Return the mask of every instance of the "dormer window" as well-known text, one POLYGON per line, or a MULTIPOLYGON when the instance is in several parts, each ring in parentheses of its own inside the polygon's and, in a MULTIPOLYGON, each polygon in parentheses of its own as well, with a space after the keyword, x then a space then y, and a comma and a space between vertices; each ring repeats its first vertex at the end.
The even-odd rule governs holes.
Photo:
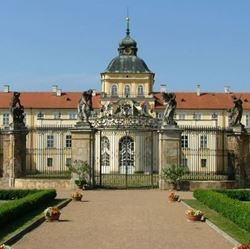
POLYGON ((138 87, 138 96, 143 96, 144 94, 143 87, 144 86, 140 85, 138 87))
POLYGON ((117 85, 112 85, 111 90, 111 96, 117 96, 117 85))
POLYGON ((124 93, 125 97, 129 97, 130 95, 130 86, 129 85, 125 85, 124 93))

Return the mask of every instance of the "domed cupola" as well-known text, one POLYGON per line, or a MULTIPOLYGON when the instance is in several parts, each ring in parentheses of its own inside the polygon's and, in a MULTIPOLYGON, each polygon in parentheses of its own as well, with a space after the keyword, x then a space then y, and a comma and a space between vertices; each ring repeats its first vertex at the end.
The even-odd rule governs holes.
POLYGON ((122 40, 119 45, 118 52, 119 52, 119 56, 115 57, 110 63, 105 71, 105 72, 114 73, 151 73, 151 72, 144 61, 140 58, 137 55, 137 50, 138 50, 136 41, 130 36, 129 22, 129 18, 127 16, 126 20, 127 22, 126 35, 122 40))
POLYGON ((135 40, 130 37, 129 20, 128 16, 126 19, 127 23, 126 35, 122 40, 119 45, 118 52, 119 50, 119 55, 137 55, 137 44, 135 40))

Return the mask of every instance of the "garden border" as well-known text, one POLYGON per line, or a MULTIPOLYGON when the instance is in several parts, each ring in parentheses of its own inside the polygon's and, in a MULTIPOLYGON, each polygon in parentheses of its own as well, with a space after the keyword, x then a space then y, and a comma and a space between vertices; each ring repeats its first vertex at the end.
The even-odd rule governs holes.
MULTIPOLYGON (((240 242, 236 240, 232 237, 222 230, 217 226, 213 223, 207 219, 205 219, 205 223, 218 233, 223 236, 223 237, 235 246, 237 246, 241 244, 240 242)), ((181 199, 181 203, 185 205, 183 206, 189 207, 187 208, 193 209, 193 208, 183 201, 181 199)))
MULTIPOLYGON (((18 232, 6 240, 2 242, 2 244, 6 244, 11 245, 15 243, 23 237, 24 235, 37 227, 45 221, 45 218, 42 214, 42 216, 38 218, 32 223, 26 227, 22 230, 18 232)), ((69 198, 56 205, 56 206, 61 209, 62 208, 69 204, 72 200, 73 199, 69 198)))

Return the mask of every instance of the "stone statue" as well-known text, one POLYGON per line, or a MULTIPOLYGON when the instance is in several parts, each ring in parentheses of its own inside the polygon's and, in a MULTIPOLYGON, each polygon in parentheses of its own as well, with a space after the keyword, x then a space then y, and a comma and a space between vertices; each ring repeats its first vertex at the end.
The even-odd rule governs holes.
POLYGON ((236 97, 237 96, 232 96, 233 102, 234 103, 234 107, 233 108, 229 110, 229 126, 233 127, 238 126, 244 126, 241 122, 242 115, 243 111, 242 103, 243 105, 243 103, 241 99, 236 97))
POLYGON ((164 100, 166 104, 166 107, 164 112, 163 117, 162 119, 164 124, 169 125, 177 125, 177 124, 174 119, 174 116, 177 104, 176 99, 176 95, 173 93, 167 93, 163 92, 162 95, 164 100))
POLYGON ((13 118, 13 123, 15 127, 16 124, 20 125, 24 125, 24 107, 21 105, 20 100, 20 93, 18 92, 13 92, 13 95, 10 104, 10 111, 13 118))
POLYGON ((88 90, 88 91, 83 92, 81 97, 78 103, 78 119, 83 122, 89 122, 89 118, 92 110, 93 110, 92 105, 92 90, 88 90))

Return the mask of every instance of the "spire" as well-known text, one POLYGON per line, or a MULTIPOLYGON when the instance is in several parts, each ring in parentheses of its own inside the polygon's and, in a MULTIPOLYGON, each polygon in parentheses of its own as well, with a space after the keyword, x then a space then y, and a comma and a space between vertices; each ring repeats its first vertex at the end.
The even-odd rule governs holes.
POLYGON ((129 22, 130 20, 127 14, 126 20, 127 26, 126 31, 126 35, 129 36, 130 34, 129 22))

